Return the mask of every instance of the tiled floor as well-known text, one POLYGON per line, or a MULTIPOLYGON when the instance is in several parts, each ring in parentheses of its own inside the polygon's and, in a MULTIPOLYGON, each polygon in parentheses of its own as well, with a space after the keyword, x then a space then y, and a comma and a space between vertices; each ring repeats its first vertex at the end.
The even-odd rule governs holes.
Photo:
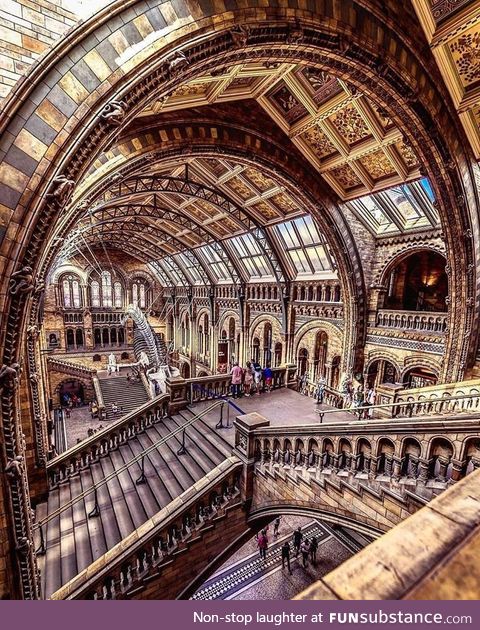
POLYGON ((108 422, 102 421, 98 421, 98 419, 92 419, 88 406, 84 406, 82 407, 71 409, 71 417, 66 420, 66 431, 68 448, 73 447, 79 439, 84 441, 88 436, 87 432, 89 428, 97 430, 108 425, 108 422))
POLYGON ((361 536, 344 530, 335 531, 325 524, 310 518, 287 516, 282 518, 278 538, 273 538, 273 524, 268 528, 269 546, 266 560, 260 560, 255 538, 253 538, 231 557, 195 594, 194 599, 228 599, 243 600, 290 599, 318 579, 332 570, 369 542, 361 536), (298 526, 302 527, 306 537, 316 535, 319 542, 316 567, 310 561, 305 568, 300 556, 296 559, 291 545, 291 564, 292 574, 290 575, 287 568, 282 569, 280 547, 286 539, 291 541, 293 532, 298 526))

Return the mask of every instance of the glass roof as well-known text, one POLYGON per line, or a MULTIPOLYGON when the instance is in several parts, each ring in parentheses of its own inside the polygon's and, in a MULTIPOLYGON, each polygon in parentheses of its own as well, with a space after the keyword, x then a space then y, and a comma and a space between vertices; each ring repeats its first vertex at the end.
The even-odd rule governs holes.
POLYGON ((381 192, 368 195, 345 204, 375 236, 384 234, 401 233, 415 229, 429 227, 436 227, 440 225, 439 216, 433 205, 435 198, 427 177, 415 182, 398 185, 381 192))
POLYGON ((234 282, 226 265, 219 255, 210 245, 207 244, 203 246, 192 250, 196 255, 201 257, 201 258, 209 267, 213 275, 218 282, 234 282))
POLYGON ((245 234, 225 241, 231 245, 237 259, 241 261, 247 270, 247 274, 250 279, 264 279, 273 277, 271 269, 267 259, 262 249, 257 241, 249 232, 245 234))
POLYGON ((282 250, 286 252, 290 262, 297 274, 297 277, 317 275, 323 272, 331 272, 335 270, 336 266, 323 236, 318 231, 311 216, 307 215, 278 225, 274 229, 282 250))

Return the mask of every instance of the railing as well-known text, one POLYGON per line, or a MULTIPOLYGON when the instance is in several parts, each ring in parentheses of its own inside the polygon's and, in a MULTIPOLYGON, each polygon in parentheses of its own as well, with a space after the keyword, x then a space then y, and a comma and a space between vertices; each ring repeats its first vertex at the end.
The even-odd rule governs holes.
MULTIPOLYGON (((155 422, 165 417, 152 414, 139 425, 137 431, 134 426, 120 426, 115 434, 109 433, 108 438, 99 442, 95 439, 104 432, 96 435, 51 461, 47 466, 47 470, 52 488, 64 481, 80 473, 82 469, 87 469, 110 451, 115 450, 129 439, 155 422), (85 444, 90 444, 91 450, 79 448, 85 444), (77 456, 73 456, 74 452, 78 452, 77 456)), ((87 517, 91 518, 99 515, 100 511, 98 500, 98 489, 130 468, 134 465, 140 466, 141 473, 136 481, 137 485, 144 483, 146 479, 144 471, 145 457, 177 435, 182 434, 182 445, 176 454, 180 455, 185 452, 185 445, 186 429, 203 417, 219 407, 223 408, 225 401, 221 400, 214 403, 139 453, 121 467, 113 471, 52 512, 33 526, 33 531, 40 531, 40 545, 37 551, 38 555, 46 553, 46 544, 43 527, 52 520, 81 500, 94 493, 94 506, 87 517)), ((124 425, 123 419, 116 425, 124 425)), ((153 403, 147 403, 146 407, 153 403)))
POLYGON ((230 394, 231 375, 213 375, 211 376, 201 377, 186 379, 186 383, 188 388, 187 394, 189 403, 195 403, 227 396, 230 394))
POLYGON ((100 457, 108 454, 111 450, 115 450, 129 439, 142 432, 157 421, 166 416, 169 396, 164 394, 145 404, 121 418, 116 422, 76 445, 50 461, 47 465, 47 474, 51 488, 56 487, 61 482, 78 473, 100 457))
POLYGON ((383 327, 424 332, 437 333, 444 333, 447 325, 448 314, 443 312, 403 311, 382 309, 377 312, 376 326, 383 327))
MULTIPOLYGON (((474 413, 480 411, 480 393, 455 396, 451 396, 447 394, 441 398, 408 399, 392 403, 372 405, 361 405, 357 406, 343 407, 344 413, 356 414, 359 419, 367 416, 371 418, 376 416, 376 412, 382 412, 383 417, 390 417, 391 419, 402 418, 410 418, 418 416, 425 416, 438 415, 450 413, 474 413)), ((338 409, 321 409, 316 410, 320 417, 320 422, 332 414, 338 414, 338 409)))
MULTIPOLYGON (((353 421, 335 424, 263 427, 250 432, 247 438, 254 441, 253 451, 256 462, 307 470, 313 474, 320 473, 366 474, 372 478, 378 477, 397 480, 403 478, 415 485, 419 482, 426 484, 430 479, 439 482, 456 481, 480 466, 480 459, 468 447, 478 435, 480 428, 479 416, 451 420, 435 417, 414 420, 402 419, 392 422, 383 420, 353 421)), ((241 427, 236 423, 236 431, 241 433, 241 427)), ((241 439, 236 437, 236 443, 241 439)))
POLYGON ((454 383, 438 384, 424 387, 404 389, 397 392, 395 401, 401 402, 415 400, 423 400, 428 399, 435 400, 446 396, 471 395, 480 394, 480 380, 463 381, 454 383))
POLYGON ((68 374, 86 376, 90 377, 96 373, 96 370, 68 361, 52 357, 47 357, 47 363, 50 368, 68 374))
POLYGON ((106 411, 102 392, 98 377, 97 376, 93 376, 92 380, 98 412, 98 420, 104 420, 106 415, 106 411))
POLYGON ((187 547, 189 540, 202 535, 202 528, 225 511, 228 506, 238 502, 240 476, 243 464, 237 457, 231 456, 195 484, 195 493, 191 488, 187 490, 111 549, 51 596, 53 600, 74 599, 122 599, 145 580, 150 580, 159 575, 163 564, 167 563, 172 555, 187 547))
POLYGON ((54 443, 55 447, 54 452, 56 455, 60 455, 67 450, 67 439, 65 421, 65 414, 62 408, 53 410, 54 420, 54 443))

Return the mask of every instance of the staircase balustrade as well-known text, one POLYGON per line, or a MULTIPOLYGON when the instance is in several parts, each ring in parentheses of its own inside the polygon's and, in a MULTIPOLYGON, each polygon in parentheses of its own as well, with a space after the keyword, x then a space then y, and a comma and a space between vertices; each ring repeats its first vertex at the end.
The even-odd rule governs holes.
POLYGON ((76 445, 48 462, 47 467, 47 472, 50 488, 54 488, 59 484, 88 466, 92 462, 96 461, 130 439, 167 415, 168 410, 169 396, 165 393, 126 415, 116 422, 76 445))
POLYGON ((189 540, 202 535, 202 529, 221 515, 225 514, 228 507, 238 504, 239 488, 239 481, 243 465, 237 457, 231 456, 195 484, 195 493, 191 488, 187 490, 142 525, 51 596, 55 600, 70 599, 127 599, 129 592, 141 586, 144 581, 161 578, 162 566, 170 562, 173 555, 178 553, 187 547, 189 540))
POLYGON ((63 373, 74 375, 86 376, 90 377, 96 373, 96 370, 92 369, 76 363, 69 361, 52 357, 48 357, 47 360, 48 367, 53 370, 59 371, 63 373))

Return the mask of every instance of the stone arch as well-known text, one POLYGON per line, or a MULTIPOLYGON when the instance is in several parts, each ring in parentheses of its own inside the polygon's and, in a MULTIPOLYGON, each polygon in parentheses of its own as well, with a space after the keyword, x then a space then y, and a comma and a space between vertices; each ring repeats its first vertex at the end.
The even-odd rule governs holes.
POLYGON ((394 268, 413 254, 422 252, 423 251, 430 251, 435 253, 442 257, 448 263, 447 253, 438 245, 426 242, 424 243, 414 243, 408 242, 403 246, 395 250, 384 263, 382 267, 377 273, 374 283, 375 285, 386 286, 387 279, 394 268))

